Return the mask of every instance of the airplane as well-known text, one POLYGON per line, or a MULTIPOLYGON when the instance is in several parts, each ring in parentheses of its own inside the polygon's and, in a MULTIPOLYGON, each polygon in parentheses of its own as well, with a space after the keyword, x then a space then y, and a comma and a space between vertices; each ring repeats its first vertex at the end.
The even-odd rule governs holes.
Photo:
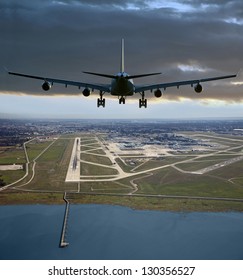
POLYGON ((147 108, 147 100, 145 97, 145 91, 151 90, 151 93, 154 89, 154 96, 159 99, 162 95, 161 89, 165 90, 169 87, 176 87, 178 88, 183 85, 191 85, 194 89, 196 93, 201 93, 203 89, 201 83, 216 80, 226 79, 229 78, 233 78, 237 76, 237 74, 232 75, 222 76, 200 79, 191 80, 174 82, 164 83, 151 84, 147 85, 135 85, 132 79, 162 74, 160 73, 154 73, 133 75, 129 75, 125 72, 124 55, 124 39, 121 40, 121 51, 120 72, 114 75, 97 73, 85 71, 82 73, 99 76, 112 79, 110 84, 97 84, 81 82, 58 79, 38 76, 29 75, 13 72, 8 72, 8 74, 13 75, 34 79, 43 80, 42 89, 46 91, 50 90, 54 83, 63 84, 67 87, 69 85, 73 86, 77 86, 79 89, 84 88, 82 92, 85 97, 88 97, 94 90, 98 90, 100 96, 97 100, 97 107, 105 107, 105 98, 102 97, 106 92, 114 96, 118 96, 119 104, 125 104, 125 99, 127 96, 131 96, 137 93, 141 93, 141 97, 139 100, 139 108, 143 107, 147 108))

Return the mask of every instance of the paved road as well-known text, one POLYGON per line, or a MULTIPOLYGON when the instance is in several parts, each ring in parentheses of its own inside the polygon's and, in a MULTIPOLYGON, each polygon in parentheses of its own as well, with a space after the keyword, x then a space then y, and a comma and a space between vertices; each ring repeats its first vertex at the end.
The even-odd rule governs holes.
MULTIPOLYGON (((35 140, 37 138, 34 138, 28 141, 23 144, 26 160, 26 172, 24 176, 18 180, 8 185, 1 188, 0 187, 0 191, 2 191, 6 189, 11 186, 13 186, 25 179, 29 174, 29 167, 30 163, 26 147, 26 144, 30 143, 30 142, 35 140)), ((35 172, 36 160, 50 148, 58 139, 57 137, 55 140, 50 143, 50 145, 49 145, 43 150, 41 152, 37 157, 33 159, 32 174, 32 175, 28 182, 25 183, 21 185, 18 185, 18 187, 16 187, 16 189, 21 188, 24 186, 28 185, 33 179, 35 175, 35 172)), ((15 188, 14 186, 13 189, 15 188)))

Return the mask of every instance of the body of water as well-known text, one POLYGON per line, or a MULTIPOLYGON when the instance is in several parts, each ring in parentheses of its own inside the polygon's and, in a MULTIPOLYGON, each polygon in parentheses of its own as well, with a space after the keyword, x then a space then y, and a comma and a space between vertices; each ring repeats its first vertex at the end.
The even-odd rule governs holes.
POLYGON ((71 205, 68 223, 67 240, 70 244, 65 248, 59 248, 65 206, 29 205, 25 206, 0 206, 0 259, 121 259, 238 259, 243 259, 243 213, 180 213, 134 210, 125 207, 101 205, 71 205))

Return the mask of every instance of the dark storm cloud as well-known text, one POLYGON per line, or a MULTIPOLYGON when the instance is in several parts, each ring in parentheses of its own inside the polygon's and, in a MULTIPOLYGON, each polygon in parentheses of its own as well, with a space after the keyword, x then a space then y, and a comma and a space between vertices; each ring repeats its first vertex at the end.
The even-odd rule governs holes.
MULTIPOLYGON (((150 5, 154 1, 94 1, 68 1, 62 0, 58 1, 38 0, 34 1, 26 0, 22 1, 13 0, 0 2, 1 64, 12 70, 29 74, 92 82, 105 83, 109 80, 83 75, 82 71, 87 70, 114 74, 119 71, 120 49, 120 38, 125 37, 126 71, 130 74, 158 71, 162 71, 164 75, 151 78, 134 80, 139 84, 166 82, 185 79, 203 78, 208 76, 233 74, 242 67, 243 25, 241 21, 243 13, 243 1, 177 1, 178 5, 170 5, 165 1, 156 1, 161 5, 150 5), (179 66, 193 66, 201 71, 181 71, 189 68, 179 66), (183 10, 181 5, 186 5, 183 10)), ((212 98, 233 101, 243 100, 242 87, 234 86, 227 81, 206 84, 208 94, 196 95, 190 87, 182 87, 179 92, 175 89, 168 89, 166 97, 174 99, 184 96, 190 98, 212 98)), ((40 81, 31 80, 15 77, 10 77, 2 72, 0 77, 1 81, 0 88, 1 92, 21 92, 35 94, 43 94, 40 81)), ((66 89, 57 84, 49 94, 66 93, 71 94, 80 92, 75 87, 66 89)))

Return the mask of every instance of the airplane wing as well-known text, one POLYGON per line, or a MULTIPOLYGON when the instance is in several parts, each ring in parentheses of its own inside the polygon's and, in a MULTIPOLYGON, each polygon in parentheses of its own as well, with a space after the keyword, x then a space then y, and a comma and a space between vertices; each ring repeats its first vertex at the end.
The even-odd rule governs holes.
POLYGON ((182 81, 176 82, 165 83, 155 84, 140 86, 135 86, 135 92, 143 92, 148 90, 159 89, 161 88, 165 90, 166 88, 171 87, 175 87, 179 88, 179 86, 186 85, 191 85, 191 86, 199 84, 202 82, 206 82, 216 80, 226 79, 229 78, 233 78, 237 76, 236 74, 233 75, 221 76, 209 78, 193 80, 182 81))
POLYGON ((110 92, 110 85, 96 84, 87 83, 72 81, 59 79, 49 78, 38 76, 28 75, 19 73, 11 72, 8 71, 8 74, 13 75, 29 78, 35 79, 42 80, 51 84, 52 85, 55 83, 63 84, 67 87, 69 85, 73 86, 77 86, 79 88, 83 87, 85 88, 89 88, 93 90, 99 90, 103 92, 110 92))

